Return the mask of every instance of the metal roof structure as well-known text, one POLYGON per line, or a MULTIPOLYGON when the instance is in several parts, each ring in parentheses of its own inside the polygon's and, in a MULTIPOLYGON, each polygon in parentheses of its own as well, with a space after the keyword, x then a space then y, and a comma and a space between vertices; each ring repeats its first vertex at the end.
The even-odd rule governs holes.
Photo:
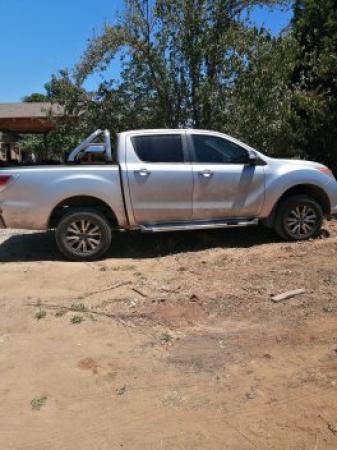
POLYGON ((0 131, 6 132, 23 133, 46 133, 54 128, 54 124, 50 117, 53 116, 62 116, 63 112, 63 109, 60 105, 48 103, 0 103, 0 131))

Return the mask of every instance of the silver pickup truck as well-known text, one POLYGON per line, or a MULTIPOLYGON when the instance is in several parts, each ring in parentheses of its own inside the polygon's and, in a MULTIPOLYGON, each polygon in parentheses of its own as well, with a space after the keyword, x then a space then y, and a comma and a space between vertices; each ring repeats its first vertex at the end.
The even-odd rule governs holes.
POLYGON ((163 130, 122 131, 117 137, 116 142, 111 145, 109 131, 98 130, 71 152, 66 164, 58 166, 19 167, 0 170, 0 227, 41 230, 55 229, 56 242, 60 251, 71 260, 92 260, 102 257, 110 247, 115 231, 136 230, 151 232, 220 228, 256 225, 260 223, 273 228, 281 238, 288 240, 305 240, 318 235, 324 218, 337 213, 337 182, 328 168, 318 163, 303 161, 274 159, 266 156, 233 138, 218 132, 198 130, 163 130))

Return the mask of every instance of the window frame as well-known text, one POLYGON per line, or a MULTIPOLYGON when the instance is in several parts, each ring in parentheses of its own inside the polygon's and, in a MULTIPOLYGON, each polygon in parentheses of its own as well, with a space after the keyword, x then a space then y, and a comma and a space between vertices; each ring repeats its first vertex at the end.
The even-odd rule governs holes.
POLYGON ((193 164, 204 165, 211 165, 228 166, 232 165, 239 166, 239 165, 244 166, 249 163, 249 151, 243 146, 235 142, 228 138, 223 136, 203 133, 188 133, 188 139, 190 159, 193 164), (247 153, 247 163, 225 162, 201 162, 197 161, 197 157, 194 143, 193 136, 198 136, 218 138, 231 143, 243 150, 247 153))
POLYGON ((134 153, 136 157, 140 163, 149 164, 170 164, 168 165, 177 164, 191 164, 189 152, 188 145, 186 137, 186 132, 182 131, 183 132, 169 133, 157 133, 135 134, 130 137, 130 142, 132 146, 134 153), (159 137, 161 136, 180 136, 181 140, 182 148, 183 161, 177 162, 164 162, 156 161, 158 162, 145 161, 140 158, 137 152, 133 142, 133 138, 144 137, 159 137))

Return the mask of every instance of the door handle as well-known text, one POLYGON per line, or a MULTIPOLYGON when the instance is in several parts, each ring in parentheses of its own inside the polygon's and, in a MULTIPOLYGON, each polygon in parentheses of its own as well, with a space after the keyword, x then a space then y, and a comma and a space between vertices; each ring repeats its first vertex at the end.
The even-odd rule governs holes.
POLYGON ((143 177, 148 176, 149 176, 151 172, 147 169, 145 168, 143 168, 136 171, 136 173, 137 173, 141 176, 143 177))
POLYGON ((204 178, 209 178, 213 176, 213 171, 209 170, 202 170, 204 171, 200 171, 199 174, 201 176, 206 177, 204 178))

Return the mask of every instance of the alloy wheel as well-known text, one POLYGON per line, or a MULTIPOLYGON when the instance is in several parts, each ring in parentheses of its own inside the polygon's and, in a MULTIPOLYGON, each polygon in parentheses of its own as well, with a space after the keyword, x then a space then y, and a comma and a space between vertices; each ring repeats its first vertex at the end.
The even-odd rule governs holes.
POLYGON ((102 231, 100 227, 94 220, 90 219, 82 219, 80 220, 75 220, 69 224, 66 230, 65 235, 64 243, 68 250, 72 252, 83 255, 89 255, 95 252, 101 244, 102 240, 102 231))
POLYGON ((316 229, 319 218, 315 210, 310 206, 302 204, 304 205, 298 205, 290 210, 285 220, 285 225, 289 234, 294 237, 303 239, 304 238, 311 235, 314 231, 316 229))

